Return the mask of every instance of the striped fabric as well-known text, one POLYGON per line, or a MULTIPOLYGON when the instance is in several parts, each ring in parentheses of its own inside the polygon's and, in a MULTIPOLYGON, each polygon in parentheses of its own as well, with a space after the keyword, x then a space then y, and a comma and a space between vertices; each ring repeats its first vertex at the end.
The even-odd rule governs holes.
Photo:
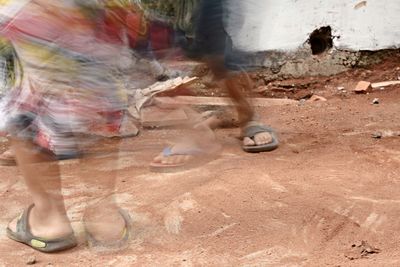
MULTIPOLYGON (((37 144, 53 151, 57 154, 65 154, 72 153, 76 150, 77 142, 74 136, 81 133, 92 133, 93 126, 110 123, 115 118, 115 114, 127 107, 127 98, 125 85, 120 76, 127 71, 125 61, 129 55, 128 48, 124 45, 123 38, 107 38, 95 18, 88 16, 79 4, 79 0, 33 0, 29 1, 19 0, 0 0, 1 34, 11 41, 16 51, 23 74, 22 81, 0 101, 0 129, 10 132, 14 136, 32 140, 37 144)), ((114 5, 127 5, 129 1, 111 1, 108 8, 114 5)), ((105 7, 98 6, 96 11, 105 12, 105 7)), ((97 1, 85 0, 86 3, 90 2, 97 3, 97 1)))

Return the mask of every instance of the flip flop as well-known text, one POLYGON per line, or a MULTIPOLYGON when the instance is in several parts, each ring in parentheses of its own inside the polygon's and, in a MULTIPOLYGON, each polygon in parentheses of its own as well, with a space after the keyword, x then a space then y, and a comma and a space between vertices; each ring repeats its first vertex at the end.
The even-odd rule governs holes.
POLYGON ((193 149, 177 152, 172 152, 172 147, 166 147, 162 153, 164 157, 179 155, 186 155, 193 156, 187 161, 175 164, 167 164, 155 162, 152 162, 149 167, 150 167, 150 171, 158 173, 171 173, 183 171, 201 166, 211 161, 217 157, 211 153, 207 153, 203 150, 199 149, 193 149))
POLYGON ((274 150, 279 147, 279 142, 277 136, 277 135, 274 129, 268 126, 254 123, 249 123, 248 126, 243 129, 243 132, 242 136, 244 137, 248 137, 254 140, 255 135, 262 133, 268 132, 271 136, 272 137, 272 141, 270 143, 262 145, 258 145, 250 146, 243 145, 242 148, 245 152, 251 153, 255 153, 266 152, 274 150))
POLYGON ((51 253, 56 252, 63 251, 77 246, 77 241, 73 233, 61 238, 51 239, 46 239, 35 236, 31 233, 28 221, 30 212, 34 206, 32 203, 19 217, 17 223, 17 232, 12 231, 8 226, 6 230, 8 237, 13 240, 27 245, 31 247, 36 250, 47 253, 51 253))
POLYGON ((0 157, 0 165, 3 166, 16 166, 17 164, 15 158, 13 154, 10 150, 7 150, 1 154, 0 157))
POLYGON ((88 230, 86 225, 85 222, 83 223, 85 228, 86 239, 89 246, 89 247, 98 249, 111 250, 117 250, 125 248, 128 244, 132 233, 132 220, 130 216, 127 211, 120 209, 119 208, 119 212, 123 219, 125 223, 125 226, 121 233, 121 237, 119 240, 110 242, 97 240, 94 237, 88 230))

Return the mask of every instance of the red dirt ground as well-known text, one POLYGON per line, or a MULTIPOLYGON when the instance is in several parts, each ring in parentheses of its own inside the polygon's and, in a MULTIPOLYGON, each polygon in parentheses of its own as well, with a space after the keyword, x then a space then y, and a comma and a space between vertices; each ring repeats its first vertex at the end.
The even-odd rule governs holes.
MULTIPOLYGON (((398 220, 400 216, 400 136, 373 139, 372 134, 378 131, 400 131, 400 85, 362 95, 352 94, 351 89, 360 79, 375 82, 396 79, 400 76, 400 57, 396 55, 379 64, 365 69, 357 69, 329 78, 309 78, 281 82, 307 85, 303 89, 285 93, 290 97, 309 91, 327 98, 327 102, 307 102, 303 104, 259 109, 262 120, 278 129, 282 146, 272 153, 246 154, 240 149, 237 129, 217 129, 217 136, 225 148, 219 158, 199 168, 174 174, 155 174, 148 171, 148 163, 162 148, 166 140, 181 132, 169 129, 142 131, 139 137, 123 140, 118 167, 117 199, 132 215, 135 232, 129 248, 119 252, 98 253, 87 248, 82 239, 81 213, 89 193, 97 189, 83 185, 79 176, 105 176, 114 166, 105 155, 90 166, 74 160, 61 163, 68 212, 81 243, 77 248, 60 254, 50 255, 41 254, 7 239, 4 230, 8 222, 29 204, 29 197, 15 167, 0 167, 0 266, 24 266, 30 256, 35 255, 38 266, 363 266, 400 266, 400 224, 398 220), (380 105, 370 104, 375 97, 380 99, 380 105), (347 92, 341 92, 336 88, 344 86, 347 92)), ((265 96, 274 91, 269 88, 265 96)), ((114 144, 111 140, 104 148, 114 144)))

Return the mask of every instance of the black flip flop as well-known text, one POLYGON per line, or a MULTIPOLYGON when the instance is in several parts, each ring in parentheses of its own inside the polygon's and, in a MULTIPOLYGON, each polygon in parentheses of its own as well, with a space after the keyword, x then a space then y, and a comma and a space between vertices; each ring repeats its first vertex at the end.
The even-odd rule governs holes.
POLYGON ((51 253, 56 252, 63 251, 77 246, 77 241, 73 233, 64 237, 55 239, 46 239, 35 236, 31 233, 28 221, 30 212, 34 205, 32 204, 22 213, 18 219, 17 224, 17 232, 12 231, 8 226, 6 230, 8 237, 13 240, 27 245, 31 247, 36 250, 47 253, 51 253))
POLYGON ((268 132, 271 136, 272 137, 272 141, 270 143, 262 145, 258 145, 250 146, 243 145, 242 148, 245 152, 252 153, 268 152, 271 151, 275 150, 279 146, 279 142, 277 136, 277 135, 274 129, 268 126, 259 124, 251 124, 249 125, 243 129, 243 137, 248 137, 254 140, 255 135, 262 133, 268 132))

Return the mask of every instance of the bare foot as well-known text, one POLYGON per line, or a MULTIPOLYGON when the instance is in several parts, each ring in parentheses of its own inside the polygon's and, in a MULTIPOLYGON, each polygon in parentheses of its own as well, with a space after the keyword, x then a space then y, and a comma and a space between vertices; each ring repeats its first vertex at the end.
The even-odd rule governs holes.
MULTIPOLYGON (((59 212, 46 211, 44 214, 40 214, 34 206, 30 211, 28 220, 30 232, 35 236, 45 239, 49 239, 50 240, 67 236, 73 233, 73 231, 67 216, 63 215, 59 212)), ((8 226, 13 232, 17 232, 17 223, 19 215, 10 222, 8 226)))

